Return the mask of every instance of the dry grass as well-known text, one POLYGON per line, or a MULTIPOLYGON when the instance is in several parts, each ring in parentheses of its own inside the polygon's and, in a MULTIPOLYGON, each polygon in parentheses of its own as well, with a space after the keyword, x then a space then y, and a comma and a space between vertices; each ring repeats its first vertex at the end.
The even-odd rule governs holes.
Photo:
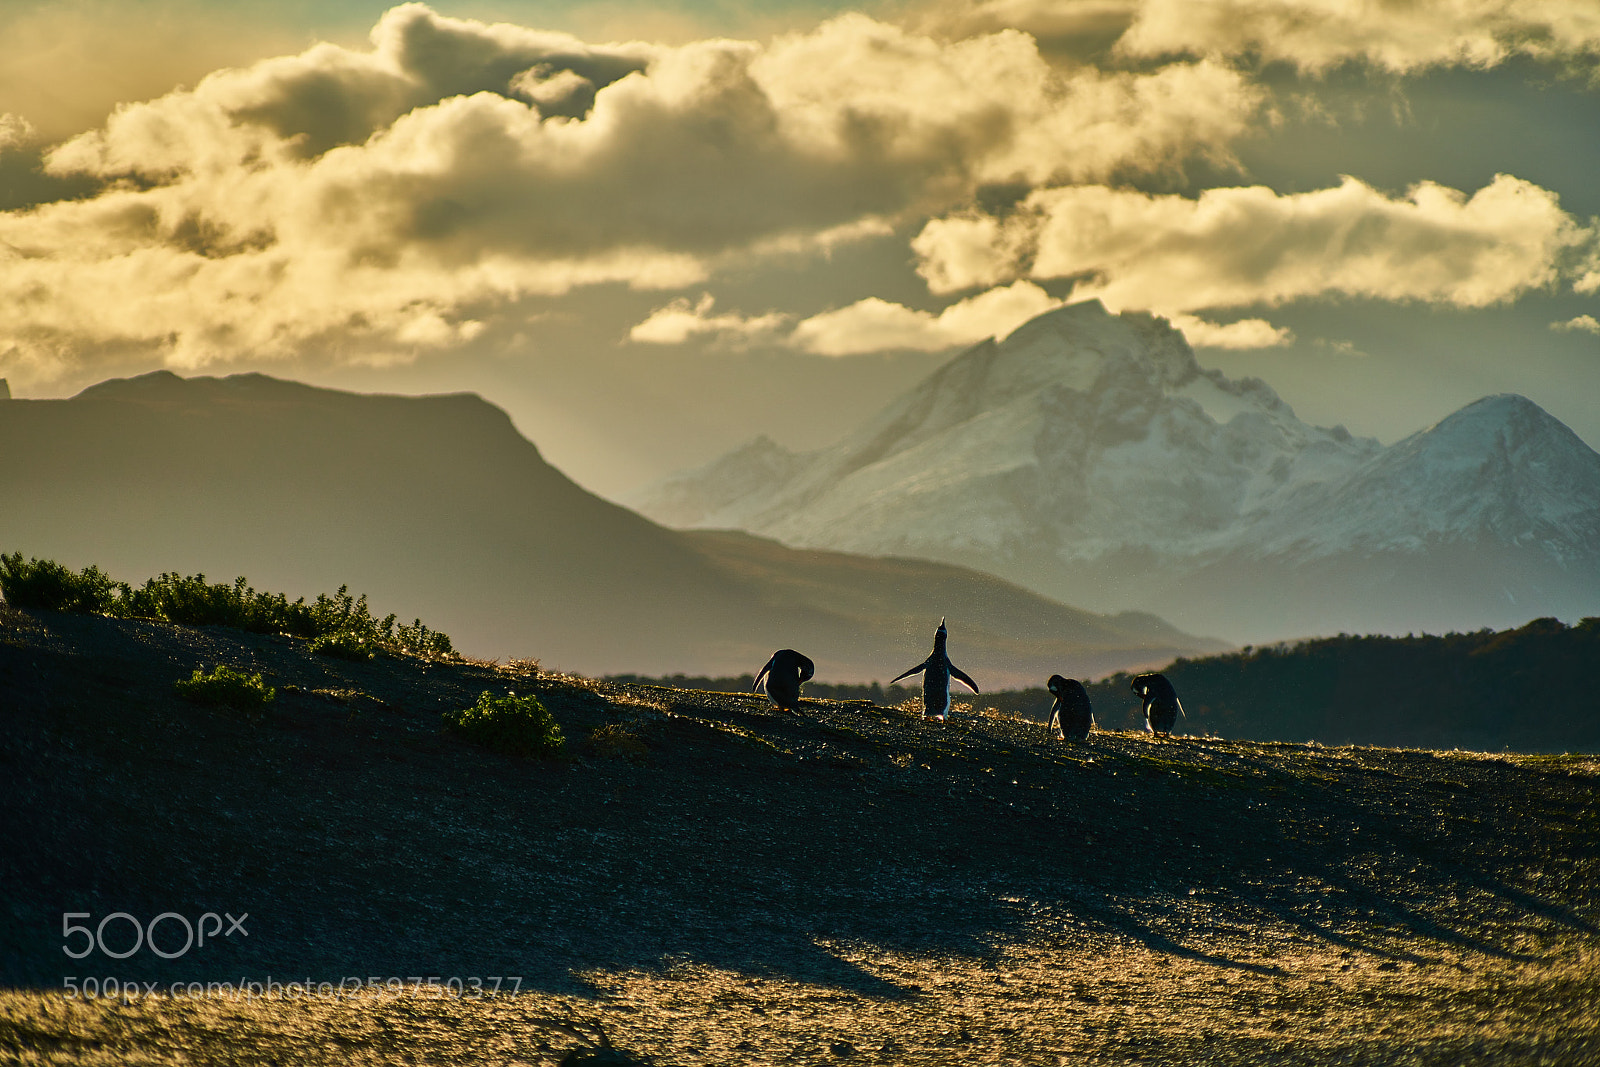
POLYGON ((780 715, 758 697, 627 686, 541 672, 515 687, 537 695, 594 760, 502 759, 439 734, 439 714, 506 680, 507 665, 335 662, 307 655, 297 642, 151 624, 22 615, 0 647, 0 860, 9 911, 0 950, 0 1062, 32 1064, 553 1064, 579 1043, 547 1020, 598 1020, 620 1049, 664 1067, 721 1064, 1600 1064, 1600 761, 1592 756, 1530 756, 1269 744, 1098 731, 1084 744, 1047 743, 1039 724, 969 709, 944 725, 922 722, 920 700, 896 708, 815 700, 780 715), (62 996, 63 974, 106 974, 148 980, 418 975, 517 975, 518 995, 468 1000, 425 985, 402 992, 240 1000, 222 993, 87 1000, 62 996), (250 941, 218 945, 214 959, 100 961, 63 969, 61 913, 250 911, 250 941), (281 686, 264 720, 248 724, 176 701, 170 684, 201 662, 232 662, 281 686))
POLYGON ((1209 946, 1217 955, 1196 959, 1121 939, 1090 935, 1043 917, 1023 934, 978 957, 898 951, 874 944, 821 942, 820 949, 882 982, 880 994, 682 960, 647 969, 589 971, 581 976, 598 991, 583 999, 537 991, 477 1000, 428 992, 246 1001, 217 996, 84 1001, 38 992, 0 993, 0 1052, 20 1064, 225 1064, 289 1056, 298 1064, 551 1064, 580 1043, 539 1024, 544 1019, 599 1020, 618 1048, 661 1064, 979 1063, 1386 1064, 1586 1064, 1600 1062, 1600 1039, 1592 1011, 1597 963, 1595 945, 1525 944, 1539 959, 1489 959, 1467 951, 1381 958, 1269 931, 1209 946))
POLYGON ((585 746, 587 753, 601 758, 639 760, 648 757, 649 747, 634 733, 619 724, 607 723, 595 728, 586 740, 585 746))

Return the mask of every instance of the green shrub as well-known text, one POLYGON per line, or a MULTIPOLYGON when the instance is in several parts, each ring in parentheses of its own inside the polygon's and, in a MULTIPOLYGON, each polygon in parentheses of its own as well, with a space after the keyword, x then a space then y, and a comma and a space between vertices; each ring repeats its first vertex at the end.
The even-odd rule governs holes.
POLYGON ((94 565, 75 574, 55 561, 33 559, 25 563, 20 552, 0 556, 0 592, 12 607, 83 613, 107 613, 117 601, 118 584, 94 565))
POLYGON ((266 685, 261 674, 248 675, 224 665, 217 665, 209 675, 197 668, 190 679, 177 681, 174 687, 179 695, 195 703, 231 707, 245 710, 260 709, 275 699, 275 689, 266 685))
POLYGON ((308 643, 309 650, 315 654, 355 661, 367 661, 374 658, 376 649, 372 642, 357 634, 348 632, 321 635, 313 638, 308 643))
POLYGON ((307 639, 332 638, 338 648, 347 642, 366 643, 365 654, 353 658, 369 658, 378 647, 433 658, 448 658, 455 654, 449 635, 430 629, 417 619, 409 626, 396 626, 397 615, 391 614, 380 620, 371 615, 366 596, 353 597, 342 584, 334 595, 320 594, 309 604, 302 597, 290 603, 285 595, 256 592, 242 575, 230 583, 208 583, 204 574, 185 576, 170 571, 148 580, 136 589, 90 566, 77 575, 51 560, 24 563, 21 554, 0 555, 0 591, 11 606, 106 614, 125 618, 150 619, 192 626, 217 625, 261 633, 280 633, 307 639))
POLYGON ((283 594, 257 593, 241 575, 232 585, 207 583, 202 573, 188 578, 169 572, 146 582, 144 588, 126 595, 118 613, 140 618, 153 618, 188 625, 222 625, 258 632, 287 634, 312 640, 315 652, 355 659, 370 659, 378 646, 430 657, 447 657, 455 654, 449 636, 424 626, 419 618, 410 626, 397 627, 394 613, 380 620, 371 615, 366 596, 353 597, 342 584, 334 595, 320 594, 309 604, 302 598, 290 603, 283 594))
POLYGON ((471 742, 507 755, 533 757, 554 756, 565 742, 559 726, 537 696, 518 696, 514 693, 498 696, 484 690, 473 707, 444 713, 444 728, 471 742))
MULTIPOLYGON (((447 658, 455 654, 451 640, 447 634, 429 629, 417 618, 411 626, 401 626, 396 633, 393 643, 402 650, 421 656, 447 658)), ((386 625, 395 617, 391 615, 385 620, 386 625)))
POLYGON ((358 603, 343 586, 335 596, 320 595, 315 603, 307 605, 303 597, 291 603, 284 594, 258 593, 242 575, 231 584, 207 582, 204 573, 186 577, 170 571, 148 580, 142 588, 126 592, 116 612, 127 617, 155 619, 191 626, 218 625, 264 633, 282 633, 309 639, 339 632, 375 633, 378 625, 367 612, 365 596, 358 603))
POLYGON ((126 617, 161 620, 188 626, 215 625, 265 632, 273 630, 261 609, 252 603, 256 595, 241 576, 233 585, 207 583, 203 574, 184 577, 172 571, 147 580, 142 588, 128 590, 117 606, 116 613, 126 617))

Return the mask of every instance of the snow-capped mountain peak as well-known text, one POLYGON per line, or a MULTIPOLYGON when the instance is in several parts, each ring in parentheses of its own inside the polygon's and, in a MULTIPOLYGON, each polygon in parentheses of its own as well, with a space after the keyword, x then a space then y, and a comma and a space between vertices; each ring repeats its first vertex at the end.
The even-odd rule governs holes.
POLYGON ((889 404, 836 446, 805 456, 774 459, 770 447, 753 444, 699 469, 658 483, 627 501, 655 519, 689 526, 745 528, 795 544, 869 552, 902 552, 946 558, 971 553, 1017 559, 1037 556, 1042 544, 1077 560, 1131 547, 1163 554, 1192 552, 1268 501, 1346 473, 1378 450, 1376 442, 1306 425, 1263 381, 1234 379, 1201 367, 1181 333, 1157 317, 1132 311, 1112 316, 1097 300, 1055 309, 1023 325, 1002 342, 985 341, 951 360, 889 404))
POLYGON ((1096 610, 1154 609, 1186 626, 1250 640, 1322 632, 1447 624, 1498 625, 1526 621, 1526 611, 1600 613, 1600 457, 1536 404, 1516 395, 1487 397, 1387 449, 1374 440, 1304 423, 1266 383, 1201 367, 1180 332, 1148 313, 1111 314, 1094 300, 1054 310, 950 360, 830 448, 797 456, 765 440, 634 494, 628 502, 653 518, 676 525, 743 528, 794 545, 882 555, 910 555, 971 565, 1096 610))
POLYGON ((1555 555, 1568 555, 1568 542, 1591 540, 1600 528, 1600 455, 1535 403, 1520 395, 1502 394, 1481 399, 1401 441, 1318 497, 1283 515, 1258 533, 1262 550, 1292 552, 1306 558, 1344 551, 1417 551, 1432 543, 1494 542, 1509 546, 1541 543, 1555 555))

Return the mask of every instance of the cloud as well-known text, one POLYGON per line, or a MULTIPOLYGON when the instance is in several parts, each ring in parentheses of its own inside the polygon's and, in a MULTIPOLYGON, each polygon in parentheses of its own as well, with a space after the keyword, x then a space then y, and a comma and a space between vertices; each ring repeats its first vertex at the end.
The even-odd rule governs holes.
POLYGON ((1245 319, 1226 324, 1216 324, 1189 314, 1174 314, 1171 318, 1172 324, 1183 332, 1192 346, 1240 350, 1279 347, 1294 343, 1294 334, 1287 328, 1274 326, 1265 320, 1258 318, 1245 319))
POLYGON ((1516 54, 1563 61, 1591 61, 1600 54, 1600 18, 1590 0, 1291 0, 982 0, 978 3, 936 3, 924 21, 948 33, 994 32, 1010 26, 1070 47, 1073 41, 1097 42, 1125 58, 1146 59, 1185 55, 1291 63, 1306 72, 1321 73, 1345 62, 1360 61, 1398 74, 1444 66, 1491 67, 1516 54))
POLYGON ((35 129, 24 116, 0 112, 0 152, 27 144, 35 135, 35 129))
POLYGON ((868 298, 839 309, 812 316, 796 325, 787 343, 796 348, 818 355, 843 356, 898 349, 933 351, 974 343, 991 336, 1002 338, 1029 319, 1060 305, 1041 288, 1023 280, 1006 287, 989 290, 951 305, 936 315, 877 298, 868 298))
POLYGON ((748 317, 737 313, 711 314, 715 301, 708 293, 692 304, 682 297, 658 309, 630 330, 629 339, 639 343, 680 344, 694 338, 708 336, 738 344, 761 340, 817 355, 846 356, 905 349, 936 351, 972 343, 991 336, 1003 337, 1030 318, 1061 305, 1032 282, 1020 281, 957 301, 936 314, 876 298, 869 298, 806 318, 785 331, 793 316, 775 312, 748 317))
POLYGON ((1029 216, 1003 220, 974 210, 962 214, 929 220, 910 244, 918 260, 917 269, 934 293, 949 293, 972 288, 993 286, 1016 277, 1037 242, 1037 221, 1029 216))
POLYGON ((693 305, 684 297, 655 310, 649 317, 632 327, 628 335, 630 340, 639 343, 664 344, 681 344, 693 338, 705 335, 745 342, 773 334, 789 320, 789 316, 776 312, 758 316, 745 317, 736 313, 710 314, 715 301, 709 293, 704 295, 693 305))
POLYGON ((913 242, 921 274, 940 292, 1017 276, 1076 279, 1075 299, 1098 297, 1112 307, 1178 312, 1285 302, 1302 298, 1339 295, 1476 307, 1500 303, 1555 281, 1566 258, 1592 236, 1561 210, 1555 193, 1502 174, 1471 196, 1433 183, 1418 183, 1404 197, 1390 197, 1355 179, 1311 193, 1281 195, 1265 187, 1216 188, 1193 199, 1090 186, 1038 190, 1011 216, 982 227, 970 215, 931 222, 913 242), (979 246, 984 235, 993 237, 987 252, 979 246))
POLYGON ((1132 24, 1139 7, 1136 0, 971 0, 937 0, 916 12, 920 22, 934 32, 957 36, 996 32, 1008 28, 1019 29, 1043 41, 1063 44, 1097 42, 1103 47, 1120 38, 1132 24))
POLYGON ((1573 276, 1572 287, 1575 292, 1582 294, 1592 294, 1600 292, 1600 221, 1592 220, 1587 248, 1578 253, 1579 262, 1572 272, 1573 276))
POLYGON ((1600 334, 1600 321, 1593 316, 1585 314, 1566 321, 1550 323, 1550 329, 1565 332, 1581 331, 1600 334))
POLYGON ((1348 60, 1361 60, 1390 71, 1403 73, 1436 66, 1492 67, 1513 54, 1570 59, 1600 56, 1600 16, 1588 0, 1319 0, 1142 0, 1131 26, 1118 42, 1118 50, 1130 56, 1254 54, 1265 60, 1290 62, 1304 70, 1321 72, 1348 60))
POLYGON ((209 75, 191 89, 119 108, 101 127, 60 144, 46 158, 52 175, 103 182, 99 195, 0 214, 0 361, 42 373, 103 350, 149 349, 173 367, 324 351, 349 359, 393 356, 461 342, 461 323, 491 321, 497 306, 590 284, 679 289, 768 256, 821 252, 966 203, 981 183, 1080 181, 1167 168, 1197 154, 1224 159, 1263 102, 1243 76, 1205 60, 1137 74, 1055 69, 1015 30, 946 42, 852 14, 766 44, 714 39, 680 45, 590 45, 568 35, 443 17, 416 3, 386 12, 363 52, 329 44, 209 75))

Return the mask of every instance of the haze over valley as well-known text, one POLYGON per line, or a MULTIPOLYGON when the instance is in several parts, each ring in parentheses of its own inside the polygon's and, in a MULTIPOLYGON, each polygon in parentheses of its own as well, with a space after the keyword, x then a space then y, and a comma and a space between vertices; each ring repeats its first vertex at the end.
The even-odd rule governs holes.
POLYGON ((30 451, 36 459, 0 468, 0 498, 19 503, 0 512, 0 546, 78 567, 94 564, 134 583, 163 571, 202 572, 215 582, 243 574, 258 588, 309 596, 344 584, 371 597, 376 612, 409 612, 451 635, 462 651, 482 657, 539 658, 546 667, 595 673, 692 671, 732 675, 758 668, 777 646, 808 648, 824 679, 863 681, 893 677, 907 651, 924 646, 941 613, 953 617, 959 647, 982 666, 986 687, 1027 686, 1052 663, 1070 661, 1102 673, 1226 646, 1187 634, 1144 612, 1098 615, 1068 607, 984 574, 941 564, 792 550, 744 534, 670 531, 587 492, 550 466, 499 410, 471 395, 420 398, 352 395, 254 375, 189 379, 158 373, 103 383, 67 401, 0 401, 0 455, 30 451))
POLYGON ((1058 598, 1104 611, 1153 607, 1184 625, 1244 642, 1325 634, 1506 627, 1543 614, 1575 620, 1600 611, 1600 455, 1539 406, 1517 395, 1486 397, 1389 447, 1344 429, 1309 426, 1261 379, 1233 379, 1201 366, 1180 332, 1163 320, 1133 311, 1113 316, 1096 300, 1045 313, 998 343, 987 340, 938 369, 830 448, 798 455, 763 437, 701 468, 675 475, 622 498, 656 520, 673 526, 746 529, 793 545, 942 559, 983 569, 1058 598))

